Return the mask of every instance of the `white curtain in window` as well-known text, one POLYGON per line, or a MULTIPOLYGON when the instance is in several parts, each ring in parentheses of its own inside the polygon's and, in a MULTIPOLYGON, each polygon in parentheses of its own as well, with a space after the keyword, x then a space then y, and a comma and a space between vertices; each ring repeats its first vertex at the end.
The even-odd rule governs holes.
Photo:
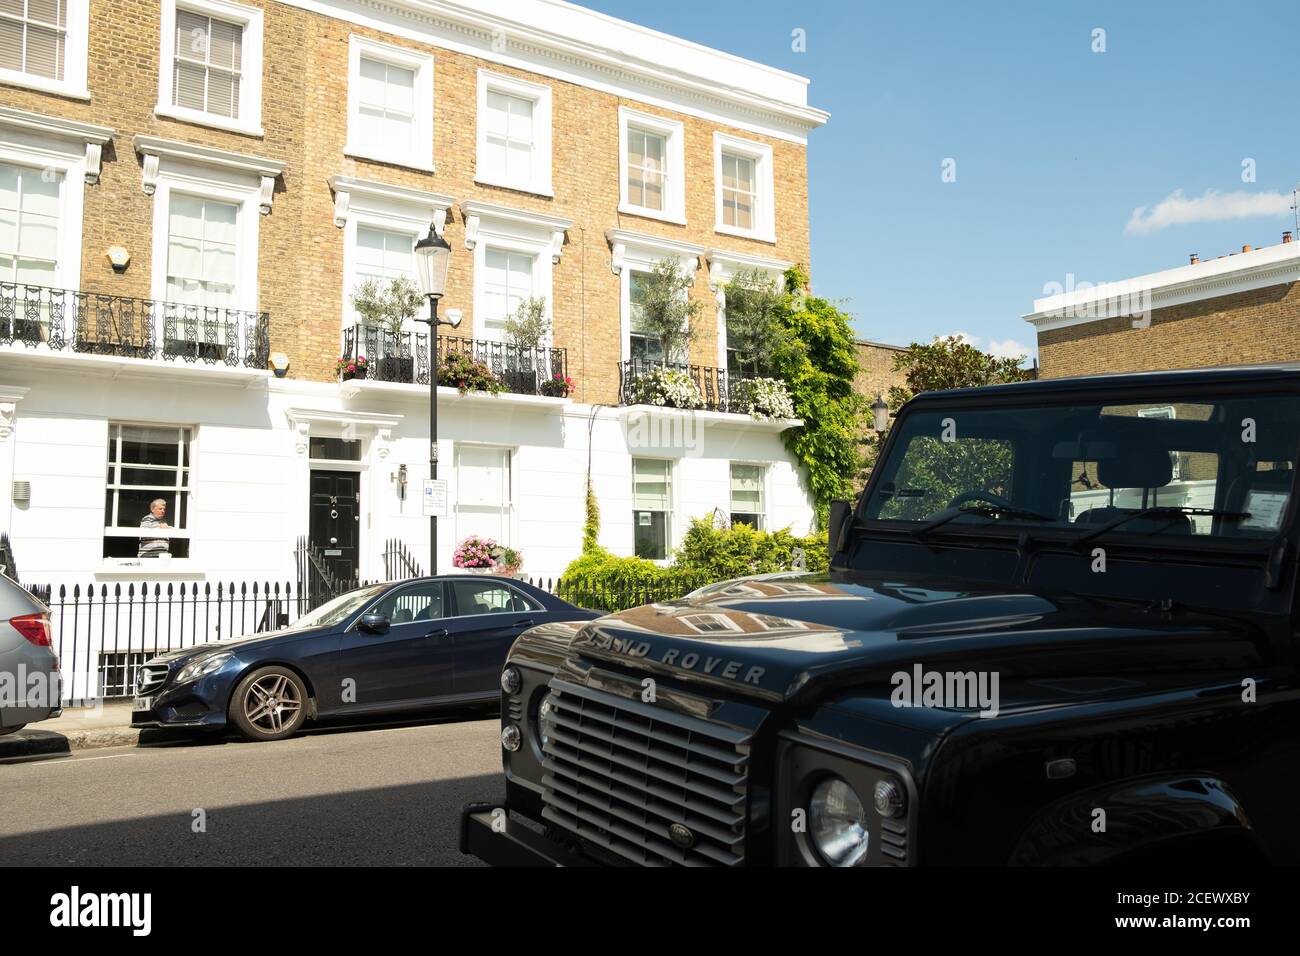
POLYGON ((360 60, 360 74, 358 78, 357 105, 358 115, 353 119, 358 125, 357 143, 377 145, 406 152, 414 150, 415 123, 415 88, 416 70, 362 56, 360 60))
POLYGON ((514 313, 521 301, 532 296, 534 257, 526 254, 489 248, 484 252, 485 271, 483 292, 484 312, 484 334, 488 339, 499 341, 504 340, 506 320, 514 313))
POLYGON ((669 477, 671 464, 668 460, 646 459, 633 459, 633 510, 660 511, 670 511, 670 498, 669 477))
POLYGON ((532 174, 534 104, 532 100, 488 90, 486 100, 486 113, 484 120, 486 126, 485 175, 495 180, 528 181, 532 174))
POLYGON ((49 286, 57 284, 62 173, 0 163, 0 281, 49 286))
POLYGON ((731 511, 738 513, 761 514, 763 510, 762 491, 762 468, 757 465, 731 464, 731 511))
POLYGON ((234 307, 237 279, 237 205, 172 192, 169 209, 167 284, 167 300, 184 304, 228 308, 234 307))

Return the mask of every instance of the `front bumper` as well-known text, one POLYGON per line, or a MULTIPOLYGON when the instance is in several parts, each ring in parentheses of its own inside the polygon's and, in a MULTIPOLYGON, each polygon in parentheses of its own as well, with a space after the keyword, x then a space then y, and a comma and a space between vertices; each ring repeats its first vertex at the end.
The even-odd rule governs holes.
POLYGON ((527 867, 592 866, 594 861, 575 854, 554 841, 510 819, 505 807, 487 803, 471 803, 462 808, 459 829, 459 849, 462 854, 473 856, 492 866, 511 867, 527 867))
POLYGON ((131 727, 202 728, 221 729, 227 725, 226 704, 230 696, 224 681, 211 680, 218 675, 211 675, 198 681, 178 686, 166 686, 152 694, 151 708, 144 711, 132 711, 131 727))

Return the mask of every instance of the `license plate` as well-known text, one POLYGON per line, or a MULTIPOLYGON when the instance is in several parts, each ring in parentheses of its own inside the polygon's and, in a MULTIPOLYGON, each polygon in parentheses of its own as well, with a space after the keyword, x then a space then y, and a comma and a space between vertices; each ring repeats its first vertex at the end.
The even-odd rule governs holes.
POLYGON ((133 699, 133 712, 142 712, 149 711, 152 707, 153 697, 138 697, 133 699))

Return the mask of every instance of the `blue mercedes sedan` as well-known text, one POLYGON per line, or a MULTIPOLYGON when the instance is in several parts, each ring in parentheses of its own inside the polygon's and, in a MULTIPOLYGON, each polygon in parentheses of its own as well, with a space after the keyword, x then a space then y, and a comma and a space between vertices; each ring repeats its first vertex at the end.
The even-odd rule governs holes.
POLYGON ((413 579, 363 588, 344 594, 302 617, 289 629, 215 642, 161 654, 143 663, 137 676, 132 726, 207 729, 234 727, 252 741, 278 740, 294 734, 310 719, 403 713, 435 707, 498 702, 500 675, 510 645, 523 630, 542 623, 587 620, 600 616, 515 579, 495 576, 451 575, 413 579))

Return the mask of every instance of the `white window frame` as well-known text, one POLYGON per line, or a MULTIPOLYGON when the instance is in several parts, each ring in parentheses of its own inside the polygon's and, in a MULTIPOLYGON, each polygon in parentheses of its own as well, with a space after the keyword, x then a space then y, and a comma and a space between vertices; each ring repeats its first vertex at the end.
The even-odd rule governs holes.
POLYGON ((757 468, 759 472, 760 511, 756 512, 760 520, 756 530, 768 531, 770 527, 769 513, 770 509, 770 484, 771 464, 767 462, 737 459, 728 462, 727 481, 727 512, 729 525, 732 513, 737 513, 734 507, 732 469, 736 466, 757 468))
MULTIPOLYGON (((185 491, 187 506, 185 516, 186 528, 168 528, 168 539, 183 539, 189 542, 188 555, 184 558, 169 557, 165 559, 130 557, 101 557, 105 569, 119 569, 123 567, 164 568, 181 569, 194 567, 193 547, 195 526, 193 518, 195 497, 197 493, 194 479, 197 463, 200 428, 194 423, 152 422, 125 419, 111 419, 106 422, 108 431, 107 438, 111 440, 114 434, 114 428, 118 428, 118 441, 112 457, 106 458, 106 469, 114 466, 114 482, 106 482, 105 490, 119 492, 122 487, 118 481, 122 464, 120 457, 120 428, 133 427, 176 429, 179 435, 184 429, 189 431, 188 466, 178 465, 175 471, 178 475, 183 471, 188 475, 188 484, 176 487, 173 492, 185 491)), ((121 533, 130 529, 106 523, 101 531, 101 546, 106 537, 141 538, 149 536, 143 528, 137 533, 121 533)), ((174 521, 176 500, 174 496, 168 500, 168 517, 174 521)), ((115 495, 113 509, 118 511, 119 497, 115 495)), ((156 497, 166 497, 161 493, 156 497)))
POLYGON ((508 532, 508 540, 502 541, 498 539, 499 544, 509 547, 519 547, 515 544, 519 539, 519 509, 517 505, 519 478, 517 460, 518 446, 487 443, 458 441, 453 443, 453 472, 456 486, 453 490, 455 504, 452 515, 456 529, 456 541, 460 541, 471 532, 460 525, 461 511, 461 496, 459 492, 461 457, 462 448, 503 452, 508 480, 508 496, 503 508, 505 515, 504 524, 508 532))
POLYGON ((681 269, 695 281, 700 264, 700 257, 706 252, 704 248, 666 239, 618 230, 611 230, 605 235, 612 248, 611 264, 614 272, 620 276, 620 362, 628 362, 631 358, 631 316, 630 285, 632 272, 646 273, 652 271, 655 263, 664 258, 677 258, 681 269))
POLYGON ((436 172, 434 157, 434 57, 408 48, 379 42, 353 34, 349 36, 349 60, 347 105, 348 129, 344 153, 350 157, 389 164, 431 173, 436 172), (362 55, 368 59, 414 71, 414 146, 410 151, 388 147, 382 143, 365 142, 359 139, 357 118, 360 106, 358 95, 362 55))
POLYGON ((715 130, 714 138, 715 233, 751 239, 775 244, 773 153, 771 145, 741 139, 715 130), (723 223, 723 183, 722 162, 724 153, 737 155, 754 161, 755 174, 756 204, 753 229, 744 229, 723 223))
POLYGON ((531 296, 544 298, 546 303, 545 313, 552 330, 542 345, 549 345, 554 325, 554 291, 553 286, 554 264, 560 259, 564 235, 572 222, 513 208, 470 201, 461 204, 462 217, 466 223, 465 247, 473 252, 473 339, 487 338, 485 304, 486 249, 491 248, 534 257, 531 296))
POLYGON ((90 100, 90 95, 87 85, 89 18, 89 0, 67 0, 65 19, 64 79, 57 80, 10 69, 0 69, 0 83, 17 86, 80 100, 90 100))
POLYGON ((480 68, 477 72, 476 137, 476 170, 474 180, 477 184, 495 186, 553 198, 552 183, 552 92, 549 86, 520 79, 480 68), (484 173, 487 144, 487 101, 489 91, 532 101, 533 107, 533 134, 532 167, 529 176, 516 180, 494 178, 484 173))
POLYGON ((169 239, 169 215, 172 193, 180 193, 205 199, 238 205, 236 230, 237 286, 231 310, 256 312, 258 300, 258 240, 260 220, 260 189, 256 186, 242 186, 237 183, 211 178, 190 164, 179 163, 159 174, 154 195, 152 258, 152 299, 167 302, 167 282, 169 239))
MULTIPOLYGON (((87 169, 84 146, 64 140, 21 134, 7 135, 0 129, 0 162, 37 170, 52 169, 62 176, 59 212, 58 266, 52 283, 55 288, 75 290, 80 289, 80 277, 85 178, 87 169)), ((65 335, 70 333, 71 315, 65 317, 65 335)))
POLYGON ((159 86, 158 102, 154 110, 154 115, 257 137, 265 135, 262 127, 263 11, 257 8, 222 0, 162 0, 159 86), (233 119, 173 104, 173 91, 177 7, 194 13, 237 24, 242 26, 239 118, 233 119))
POLYGON ((643 510, 636 507, 636 477, 635 463, 639 460, 665 462, 666 468, 668 506, 666 512, 665 534, 666 552, 664 558, 645 559, 665 567, 670 562, 677 543, 678 484, 677 467, 677 459, 638 454, 629 456, 629 503, 632 514, 631 555, 636 553, 635 539, 636 535, 636 511, 643 510))
POLYGON ((684 225, 686 224, 685 198, 684 127, 681 122, 667 119, 626 107, 619 107, 619 212, 684 225), (664 209, 658 210, 634 204, 629 200, 628 179, 628 135, 630 126, 666 136, 666 173, 664 209))

